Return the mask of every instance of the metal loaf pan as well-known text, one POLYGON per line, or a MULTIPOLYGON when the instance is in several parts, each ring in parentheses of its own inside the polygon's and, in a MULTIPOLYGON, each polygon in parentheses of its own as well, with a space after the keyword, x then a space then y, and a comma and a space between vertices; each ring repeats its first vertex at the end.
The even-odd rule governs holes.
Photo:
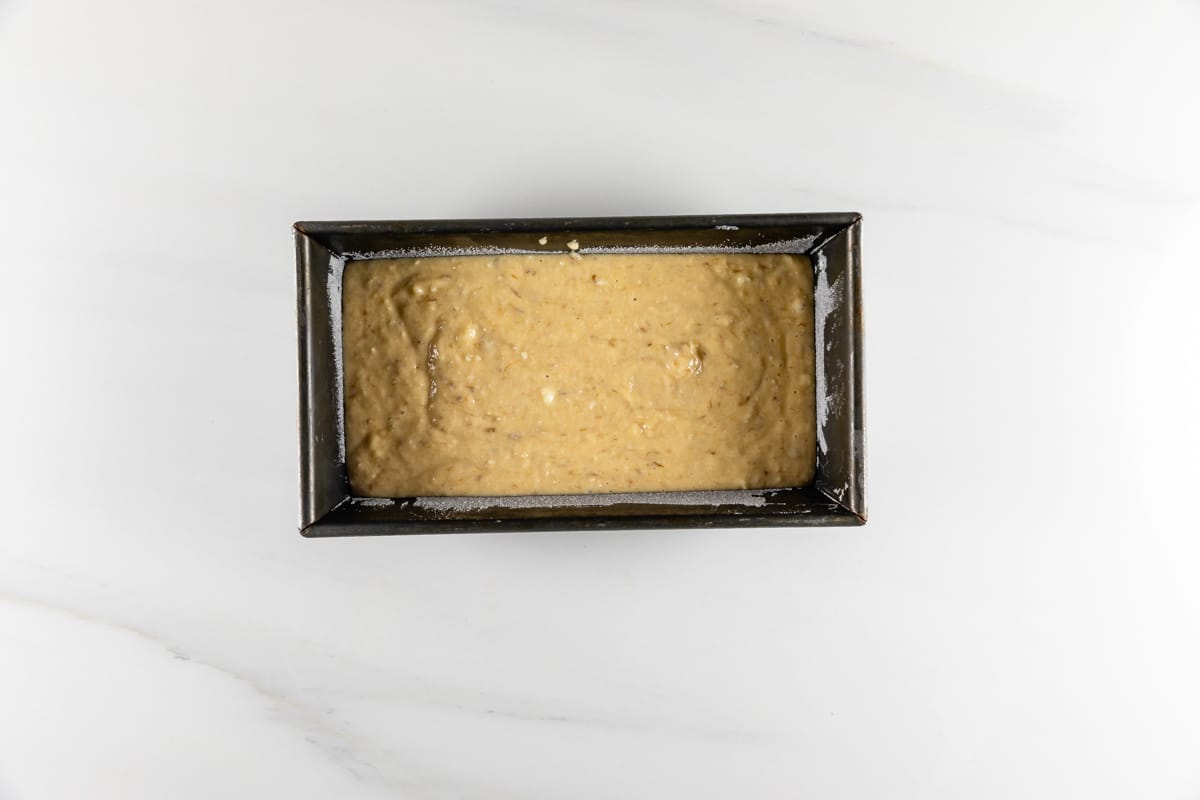
POLYGON ((311 537, 375 534, 452 533, 496 531, 860 525, 866 521, 862 384, 862 320, 860 278, 860 215, 853 213, 357 222, 299 222, 294 225, 297 264, 299 367, 301 533, 311 537), (665 251, 787 252, 810 255, 816 274, 818 461, 815 480, 806 487, 770 490, 473 498, 358 498, 349 492, 341 418, 341 274, 346 262, 365 258, 563 250, 573 238, 582 243, 584 254, 593 248, 665 251), (549 237, 548 247, 535 244, 541 236, 549 237))

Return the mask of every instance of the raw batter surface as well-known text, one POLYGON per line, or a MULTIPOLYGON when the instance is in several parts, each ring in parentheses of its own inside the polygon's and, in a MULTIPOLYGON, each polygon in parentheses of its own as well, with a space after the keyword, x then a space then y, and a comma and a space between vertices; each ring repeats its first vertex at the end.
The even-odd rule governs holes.
POLYGON ((541 254, 351 261, 344 270, 343 329, 347 463, 352 492, 360 496, 502 495, 785 487, 806 484, 815 472, 815 440, 813 275, 807 257, 775 254, 541 254))

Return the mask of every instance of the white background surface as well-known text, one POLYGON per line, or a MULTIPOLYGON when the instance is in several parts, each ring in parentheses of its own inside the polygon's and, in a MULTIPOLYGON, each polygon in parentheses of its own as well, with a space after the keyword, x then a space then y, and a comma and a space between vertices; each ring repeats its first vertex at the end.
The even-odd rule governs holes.
POLYGON ((0 580, 0 798, 1016 798, 1200 798, 1200 531, 1195 514, 1200 196, 1200 9, 1195 2, 879 3, 467 1, 436 3, 78 2, 0 1, 0 230, 3 234, 0 580), (297 536, 293 220, 315 219, 795 211, 860 210, 864 219, 870 525, 861 529, 469 536, 308 541, 297 536))

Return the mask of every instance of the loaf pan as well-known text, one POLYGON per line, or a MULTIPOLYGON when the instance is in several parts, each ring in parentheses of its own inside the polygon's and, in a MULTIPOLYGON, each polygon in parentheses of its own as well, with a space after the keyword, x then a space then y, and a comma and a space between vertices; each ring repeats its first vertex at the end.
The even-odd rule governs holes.
POLYGON ((801 213, 789 214, 642 217, 340 222, 299 222, 294 225, 297 266, 301 534, 311 537, 395 534, 508 531, 860 525, 866 522, 862 371, 862 324, 860 257, 861 215, 854 213, 801 213), (816 476, 808 486, 787 489, 504 497, 435 498, 431 497, 366 498, 350 494, 342 426, 341 315, 341 275, 347 261, 376 258, 565 250, 572 239, 583 243, 583 254, 594 248, 662 252, 783 252, 809 255, 815 272, 818 436, 816 476), (545 235, 547 246, 534 244, 545 235))

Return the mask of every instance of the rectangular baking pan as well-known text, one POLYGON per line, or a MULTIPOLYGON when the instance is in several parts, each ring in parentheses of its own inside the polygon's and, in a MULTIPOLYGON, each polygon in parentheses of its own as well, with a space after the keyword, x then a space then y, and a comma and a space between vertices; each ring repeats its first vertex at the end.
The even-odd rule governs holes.
POLYGON ((313 537, 377 534, 448 533, 500 531, 859 525, 866 522, 862 369, 862 318, 860 280, 860 215, 855 213, 354 222, 297 222, 294 227, 297 263, 299 370, 301 533, 313 537), (369 258, 563 250, 569 240, 579 240, 584 254, 594 247, 657 251, 785 252, 810 255, 816 275, 818 455, 816 477, 809 486, 789 489, 477 498, 359 498, 350 493, 345 460, 341 399, 341 272, 348 261, 369 258), (550 237, 547 248, 534 244, 542 236, 550 237))

